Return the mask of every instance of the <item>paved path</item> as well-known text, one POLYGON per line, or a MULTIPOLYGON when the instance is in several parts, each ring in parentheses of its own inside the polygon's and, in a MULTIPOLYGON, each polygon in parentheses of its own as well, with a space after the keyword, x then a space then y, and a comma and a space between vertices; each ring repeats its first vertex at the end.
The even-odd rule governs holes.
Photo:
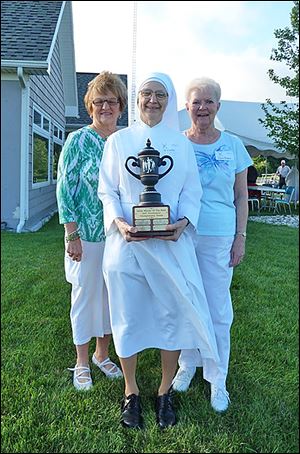
POLYGON ((264 223, 276 225, 286 225, 295 228, 299 228, 299 215, 277 215, 273 216, 249 216, 249 221, 259 222, 264 223))

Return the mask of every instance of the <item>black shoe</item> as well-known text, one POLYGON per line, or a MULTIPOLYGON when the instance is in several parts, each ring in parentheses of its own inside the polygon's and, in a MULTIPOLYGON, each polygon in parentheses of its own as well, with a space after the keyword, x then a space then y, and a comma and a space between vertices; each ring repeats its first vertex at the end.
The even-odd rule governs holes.
POLYGON ((160 396, 157 396, 156 401, 156 412, 157 422, 160 428, 163 429, 172 426, 176 425, 176 417, 173 405, 173 393, 170 389, 169 392, 160 396))
POLYGON ((129 428, 137 428, 141 429, 143 426, 143 422, 140 396, 131 393, 128 397, 124 396, 121 407, 121 423, 124 427, 129 428))

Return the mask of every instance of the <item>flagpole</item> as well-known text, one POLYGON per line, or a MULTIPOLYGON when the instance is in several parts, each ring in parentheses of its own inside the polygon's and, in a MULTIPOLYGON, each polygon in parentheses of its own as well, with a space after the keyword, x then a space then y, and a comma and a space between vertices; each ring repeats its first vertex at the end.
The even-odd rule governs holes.
POLYGON ((130 99, 129 110, 129 124, 130 126, 134 123, 135 119, 135 112, 136 90, 136 49, 137 27, 137 1, 133 1, 133 24, 132 47, 132 56, 131 79, 130 99))

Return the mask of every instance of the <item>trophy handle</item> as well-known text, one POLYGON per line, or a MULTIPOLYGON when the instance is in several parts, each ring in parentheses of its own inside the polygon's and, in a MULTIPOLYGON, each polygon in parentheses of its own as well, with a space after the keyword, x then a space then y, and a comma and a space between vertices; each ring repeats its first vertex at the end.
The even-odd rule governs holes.
POLYGON ((160 165, 164 166, 165 165, 166 165, 165 159, 169 159, 170 163, 170 167, 163 173, 159 175, 159 179, 160 179, 166 175, 172 169, 173 165, 173 160, 171 156, 166 155, 160 158, 160 165))
POLYGON ((140 175, 136 174, 129 168, 127 163, 128 163, 129 160, 133 160, 134 162, 132 164, 133 167, 139 167, 139 162, 137 158, 133 156, 129 156, 126 161, 125 164, 125 166, 127 170, 131 175, 140 180, 140 175))

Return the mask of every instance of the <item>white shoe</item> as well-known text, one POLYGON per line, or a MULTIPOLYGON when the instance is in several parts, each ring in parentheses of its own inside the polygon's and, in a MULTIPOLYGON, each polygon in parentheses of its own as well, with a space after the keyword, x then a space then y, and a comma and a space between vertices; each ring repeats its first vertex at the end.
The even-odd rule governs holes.
POLYGON ((73 372, 73 383, 74 387, 78 390, 88 390, 93 387, 92 379, 90 373, 91 372, 89 367, 87 366, 77 366, 77 365, 73 368, 69 368, 67 369, 73 372))
POLYGON ((221 387, 217 387, 216 385, 211 384, 211 405, 213 409, 217 412, 224 412, 228 409, 230 402, 229 394, 227 391, 225 386, 221 387))
POLYGON ((92 357, 92 361, 97 367, 101 368, 100 369, 107 377, 112 379, 117 378, 122 378, 123 376, 122 372, 116 364, 111 361, 109 357, 104 360, 105 361, 99 362, 95 356, 95 354, 94 353, 92 357), (109 369, 106 368, 107 364, 113 366, 109 369))
POLYGON ((173 390, 181 392, 183 392, 187 391, 190 385, 191 381, 194 376, 196 372, 196 367, 188 367, 182 368, 181 366, 178 370, 176 375, 173 380, 172 385, 173 390))

